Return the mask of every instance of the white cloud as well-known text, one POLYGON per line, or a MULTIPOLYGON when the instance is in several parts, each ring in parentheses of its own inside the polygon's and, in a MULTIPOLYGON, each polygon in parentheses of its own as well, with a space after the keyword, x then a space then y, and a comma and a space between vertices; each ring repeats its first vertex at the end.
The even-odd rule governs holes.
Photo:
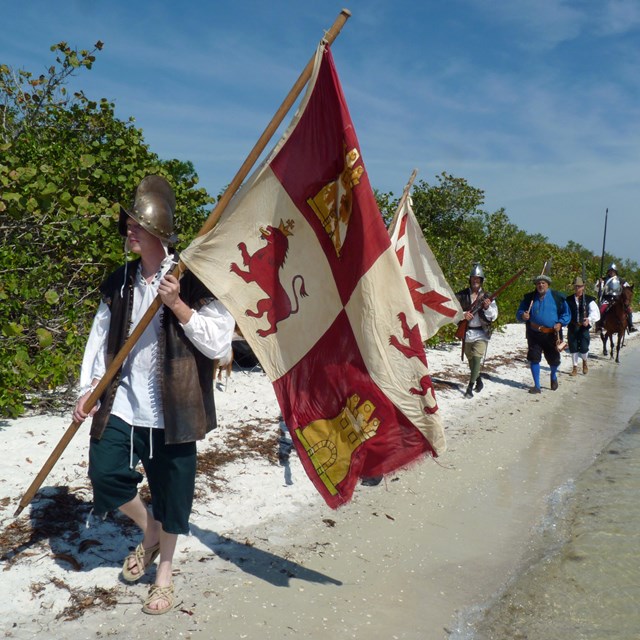
POLYGON ((640 26, 640 4, 635 0, 610 0, 604 4, 601 17, 598 22, 600 33, 607 36, 625 34, 633 31, 637 31, 640 26))
POLYGON ((580 34, 588 21, 588 13, 578 8, 575 4, 567 0, 493 0, 489 3, 485 0, 467 0, 482 14, 490 16, 497 22, 503 23, 513 30, 512 38, 522 49, 536 51, 552 49, 561 43, 573 40, 580 34))

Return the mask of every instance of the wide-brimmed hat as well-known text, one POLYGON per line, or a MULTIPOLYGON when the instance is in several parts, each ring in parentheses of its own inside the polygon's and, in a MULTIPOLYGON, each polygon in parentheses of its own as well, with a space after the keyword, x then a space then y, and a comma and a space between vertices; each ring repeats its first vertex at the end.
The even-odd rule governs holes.
POLYGON ((552 282, 550 277, 546 275, 542 274, 536 276, 533 280, 534 283, 537 283, 541 281, 547 282, 549 285, 552 282))
POLYGON ((576 276, 573 282, 573 286, 575 287, 580 286, 585 286, 585 284, 583 280, 580 276, 576 276))

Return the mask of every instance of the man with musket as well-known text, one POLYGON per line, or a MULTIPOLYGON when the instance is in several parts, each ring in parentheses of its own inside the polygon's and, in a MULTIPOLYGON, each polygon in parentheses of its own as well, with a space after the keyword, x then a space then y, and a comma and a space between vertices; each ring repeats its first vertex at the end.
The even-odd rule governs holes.
POLYGON ((595 298, 585 294, 585 284, 581 276, 577 276, 573 282, 574 293, 567 296, 566 301, 571 313, 571 320, 567 328, 568 345, 572 360, 572 376, 577 376, 579 360, 582 360, 582 368, 583 374, 588 374, 588 356, 590 341, 590 331, 600 318, 600 312, 595 298))
POLYGON ((190 271, 181 280, 168 273, 173 263, 173 250, 168 248, 178 240, 174 233, 175 192, 161 176, 146 176, 138 186, 130 210, 121 209, 118 232, 126 238, 125 248, 140 256, 117 269, 100 285, 102 299, 94 320, 83 359, 80 382, 82 390, 72 417, 79 423, 92 415, 89 454, 89 476, 93 487, 94 513, 101 516, 117 508, 134 521, 142 531, 142 540, 125 559, 121 572, 125 581, 137 582, 159 555, 155 579, 142 610, 148 614, 163 614, 174 606, 172 564, 178 535, 189 533, 189 519, 194 493, 196 469, 196 445, 216 424, 213 390, 213 359, 223 357, 230 351, 234 320, 225 308, 190 271), (163 304, 131 350, 117 375, 108 385, 97 406, 87 413, 84 405, 134 327, 159 294, 163 304), (145 471, 151 495, 151 510, 142 502, 136 485, 144 478, 136 468, 140 461, 145 471))
POLYGON ((529 389, 529 393, 536 394, 541 393, 540 378, 540 362, 543 355, 550 368, 550 388, 555 391, 558 387, 557 372, 560 362, 560 353, 557 346, 561 341, 561 335, 562 327, 567 325, 572 317, 566 301, 562 295, 550 288, 551 278, 544 274, 534 277, 535 291, 525 294, 515 315, 518 322, 526 322, 526 335, 528 346, 527 359, 530 365, 534 386, 529 389))
POLYGON ((470 378, 465 394, 465 398, 472 398, 475 383, 475 391, 480 392, 484 386, 481 375, 482 362, 487 350, 488 343, 490 339, 492 324, 498 317, 498 310, 496 302, 486 295, 483 289, 485 276, 482 267, 476 263, 469 274, 469 287, 460 291, 455 294, 464 313, 464 319, 467 323, 464 338, 464 355, 467 359, 470 371, 470 378))
MULTIPOLYGON (((631 286, 626 280, 618 275, 617 265, 613 263, 608 266, 605 278, 598 279, 597 288, 600 305, 600 314, 603 319, 611 304, 622 294, 622 288, 631 286)), ((633 325, 633 315, 631 307, 627 306, 626 310, 627 314, 627 321, 629 334, 636 331, 633 325)))

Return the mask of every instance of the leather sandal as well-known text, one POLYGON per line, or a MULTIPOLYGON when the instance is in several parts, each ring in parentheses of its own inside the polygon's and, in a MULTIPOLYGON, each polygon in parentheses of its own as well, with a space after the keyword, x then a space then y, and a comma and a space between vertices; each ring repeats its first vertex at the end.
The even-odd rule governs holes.
POLYGON ((160 615, 166 613, 174 608, 174 586, 173 583, 167 586, 152 585, 142 608, 143 612, 150 615, 160 615), (161 608, 153 608, 149 606, 160 601, 166 601, 168 605, 161 608))
POLYGON ((122 572, 124 579, 130 582, 137 582, 145 573, 147 568, 153 563, 160 553, 160 542, 146 550, 141 543, 126 557, 122 568, 122 572), (132 569, 137 568, 137 572, 133 574, 132 569), (130 564, 131 560, 136 562, 132 565, 130 564))

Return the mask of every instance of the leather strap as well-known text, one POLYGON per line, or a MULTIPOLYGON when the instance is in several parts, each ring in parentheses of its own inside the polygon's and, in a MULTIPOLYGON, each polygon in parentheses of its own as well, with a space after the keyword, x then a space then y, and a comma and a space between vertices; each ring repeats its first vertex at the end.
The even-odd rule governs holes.
POLYGON ((545 333, 554 333, 556 329, 547 327, 538 324, 530 320, 530 324, 532 328, 533 329, 540 332, 545 333))

